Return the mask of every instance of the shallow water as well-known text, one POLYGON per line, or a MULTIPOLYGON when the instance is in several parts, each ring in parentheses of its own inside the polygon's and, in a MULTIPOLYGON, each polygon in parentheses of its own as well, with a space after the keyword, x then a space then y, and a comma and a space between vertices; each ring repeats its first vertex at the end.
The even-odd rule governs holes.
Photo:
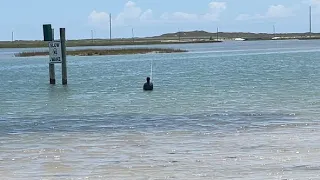
POLYGON ((60 65, 56 65, 57 85, 48 85, 48 57, 14 58, 12 54, 27 49, 0 49, 0 65, 0 174, 3 179, 303 179, 318 179, 320 167, 318 160, 320 147, 317 143, 319 139, 320 79, 319 65, 320 41, 259 41, 257 42, 230 42, 211 44, 170 45, 169 47, 188 49, 189 53, 175 54, 158 54, 86 57, 68 57, 68 86, 62 86, 60 65), (142 92, 142 86, 146 76, 150 74, 150 65, 153 61, 153 72, 154 92, 142 92))

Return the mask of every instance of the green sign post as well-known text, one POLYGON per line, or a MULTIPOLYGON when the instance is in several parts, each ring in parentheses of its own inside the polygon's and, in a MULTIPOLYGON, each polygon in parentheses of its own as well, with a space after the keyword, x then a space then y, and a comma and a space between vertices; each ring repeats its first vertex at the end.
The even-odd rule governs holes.
POLYGON ((49 64, 49 68, 50 84, 54 84, 56 83, 55 76, 55 70, 54 63, 61 63, 62 65, 62 83, 63 85, 67 85, 67 73, 66 54, 66 49, 65 40, 66 42, 65 33, 65 28, 60 28, 60 41, 54 41, 54 31, 51 26, 51 24, 44 24, 43 27, 43 31, 44 41, 48 41, 49 51, 49 57, 50 59, 49 64))
POLYGON ((43 27, 43 31, 44 41, 53 41, 53 31, 51 25, 52 24, 44 24, 43 27))

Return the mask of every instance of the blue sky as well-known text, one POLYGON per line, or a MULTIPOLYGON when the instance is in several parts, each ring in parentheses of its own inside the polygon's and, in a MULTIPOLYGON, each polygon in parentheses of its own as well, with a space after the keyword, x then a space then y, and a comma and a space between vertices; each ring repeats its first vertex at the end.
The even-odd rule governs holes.
POLYGON ((15 39, 23 40, 42 39, 42 25, 46 23, 51 23, 56 32, 56 38, 58 35, 58 28, 62 27, 66 28, 67 39, 91 38, 91 29, 94 33, 94 37, 101 38, 109 38, 109 19, 108 14, 112 13, 113 31, 113 37, 131 37, 131 30, 134 29, 134 35, 140 37, 158 35, 163 33, 180 31, 203 30, 215 32, 218 26, 220 31, 229 32, 273 32, 273 25, 275 25, 277 32, 304 32, 309 31, 308 13, 309 5, 312 5, 313 27, 313 32, 320 32, 320 23, 315 20, 320 17, 320 0, 270 0, 266 1, 258 0, 200 0, 196 1, 176 0, 94 0, 87 1, 83 0, 56 0, 52 1, 44 0, 9 0, 1 3, 0 10, 1 23, 0 34, 0 40, 11 40, 11 33, 14 32, 15 39))

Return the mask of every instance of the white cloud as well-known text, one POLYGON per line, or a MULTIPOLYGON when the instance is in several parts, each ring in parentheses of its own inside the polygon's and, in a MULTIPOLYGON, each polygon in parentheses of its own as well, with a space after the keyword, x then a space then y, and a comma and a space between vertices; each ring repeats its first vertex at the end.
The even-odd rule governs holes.
MULTIPOLYGON (((113 26, 129 26, 134 24, 145 23, 147 22, 150 23, 158 22, 156 23, 173 22, 185 22, 185 21, 189 22, 210 21, 218 21, 221 14, 227 7, 225 2, 221 2, 213 1, 208 4, 208 8, 207 13, 203 14, 189 13, 179 11, 171 13, 165 12, 159 17, 153 17, 153 12, 150 8, 144 11, 133 1, 128 1, 124 6, 124 7, 120 13, 112 17, 113 26)), ((90 14, 88 18, 90 23, 96 26, 104 26, 104 27, 108 26, 109 18, 109 13, 103 12, 98 12, 94 10, 90 14)))
POLYGON ((311 4, 312 8, 312 12, 313 14, 317 14, 317 16, 320 12, 320 0, 310 0, 309 3, 310 6, 311 4))
MULTIPOLYGON (((136 22, 139 21, 146 21, 152 19, 153 15, 153 13, 151 9, 147 9, 144 13, 141 8, 137 6, 135 2, 131 1, 128 1, 124 6, 123 10, 112 18, 112 22, 113 26, 124 26, 131 25, 136 22)), ((88 17, 89 23, 95 26, 108 26, 109 20, 109 13, 103 12, 98 12, 94 10, 95 11, 92 11, 88 17)))
POLYGON ((289 17, 294 15, 293 10, 290 8, 288 8, 282 5, 274 5, 270 6, 266 14, 266 17, 269 18, 280 18, 289 17))
POLYGON ((173 14, 172 12, 171 18, 169 15, 169 20, 180 21, 186 20, 189 21, 194 21, 198 20, 198 15, 196 14, 187 13, 183 12, 174 12, 173 14))
POLYGON ((167 20, 170 18, 170 14, 167 12, 163 13, 160 17, 160 19, 167 20))
POLYGON ((175 22, 188 21, 188 22, 207 21, 218 21, 221 13, 227 8, 227 7, 225 2, 216 2, 214 1, 208 4, 209 9, 207 13, 203 14, 199 14, 182 12, 178 12, 170 13, 166 12, 161 15, 160 19, 175 22))
POLYGON ((204 19, 209 20, 215 21, 219 20, 220 14, 224 11, 225 11, 227 7, 225 2, 213 2, 209 3, 209 13, 208 13, 203 16, 204 19))
POLYGON ((90 23, 94 25, 98 25, 97 26, 104 24, 109 21, 109 14, 105 12, 98 12, 94 10, 94 11, 91 12, 88 18, 90 23))
POLYGON ((209 8, 212 10, 225 10, 226 8, 226 3, 224 2, 216 2, 212 1, 214 2, 209 3, 209 8))
POLYGON ((235 19, 238 20, 253 20, 260 19, 277 18, 284 18, 294 16, 293 9, 288 7, 286 7, 282 5, 271 5, 268 9, 266 13, 264 14, 257 14, 253 15, 245 14, 241 14, 235 19))
POLYGON ((141 14, 140 19, 142 21, 154 20, 153 19, 153 11, 150 9, 147 10, 143 13, 141 14))
POLYGON ((301 0, 301 4, 308 5, 314 7, 320 7, 320 0, 301 0))
POLYGON ((209 2, 210 13, 218 15, 219 14, 223 11, 226 10, 227 7, 226 2, 211 2, 210 4, 209 2))
POLYGON ((311 0, 311 5, 316 5, 316 6, 320 5, 320 0, 311 0))
POLYGON ((131 22, 140 18, 142 11, 140 7, 136 6, 136 3, 132 2, 133 1, 128 1, 125 5, 123 11, 118 14, 115 19, 115 24, 118 25, 124 25, 129 22, 131 22))
POLYGON ((248 15, 250 14, 239 14, 236 18, 236 20, 240 21, 254 19, 258 19, 256 17, 254 18, 255 17, 248 15))

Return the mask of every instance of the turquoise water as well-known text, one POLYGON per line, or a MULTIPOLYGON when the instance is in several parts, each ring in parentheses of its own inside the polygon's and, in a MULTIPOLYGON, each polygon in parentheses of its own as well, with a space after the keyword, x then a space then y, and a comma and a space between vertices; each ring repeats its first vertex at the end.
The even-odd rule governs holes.
POLYGON ((259 41, 255 42, 227 42, 216 44, 161 45, 154 47, 172 47, 190 50, 186 53, 83 57, 68 57, 68 86, 61 86, 61 65, 56 65, 56 85, 49 85, 48 68, 48 57, 38 57, 18 58, 12 57, 14 53, 33 49, 0 49, 0 144, 0 174, 6 179, 71 179, 75 178, 84 179, 166 179, 236 179, 317 177, 320 165, 316 161, 320 147, 315 143, 318 139, 320 103, 319 99, 320 85, 320 41, 259 41), (142 87, 146 77, 150 74, 150 64, 153 62, 153 72, 154 92, 143 92, 142 87))

